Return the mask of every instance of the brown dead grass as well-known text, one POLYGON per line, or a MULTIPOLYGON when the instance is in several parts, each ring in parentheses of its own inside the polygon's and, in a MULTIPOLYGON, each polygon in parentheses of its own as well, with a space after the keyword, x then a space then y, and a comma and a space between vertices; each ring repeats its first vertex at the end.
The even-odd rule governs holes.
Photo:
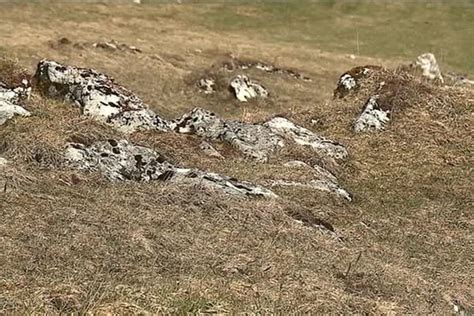
MULTIPOLYGON (((80 24, 62 20, 52 23, 47 17, 61 8, 53 5, 49 8, 14 8, 0 14, 11 36, 0 35, 9 53, 31 69, 42 56, 107 72, 147 101, 158 112, 173 118, 197 105, 208 108, 225 117, 257 122, 280 112, 313 130, 347 145, 351 158, 334 169, 343 185, 356 196, 351 205, 327 194, 297 189, 274 189, 282 198, 274 201, 237 199, 196 186, 155 183, 108 183, 98 174, 85 174, 64 168, 60 163, 61 150, 68 140, 86 142, 123 136, 103 125, 79 116, 79 111, 66 104, 44 99, 35 94, 27 106, 34 116, 12 120, 0 128, 0 154, 12 163, 0 172, 0 230, 0 311, 8 313, 157 313, 216 312, 409 313, 448 313, 453 310, 448 300, 455 297, 468 306, 474 301, 472 263, 472 129, 473 91, 432 86, 389 72, 393 79, 402 78, 396 114, 387 131, 374 134, 353 134, 351 124, 374 87, 370 80, 354 95, 342 100, 331 99, 337 77, 355 64, 377 64, 370 57, 352 61, 342 56, 266 42, 248 43, 245 34, 228 36, 190 28, 172 18, 186 11, 180 7, 149 8, 147 13, 136 7, 94 7, 80 24), (287 77, 250 70, 250 76, 262 82, 274 94, 269 102, 239 105, 223 96, 204 96, 186 81, 188 77, 210 68, 227 52, 255 60, 274 60, 279 66, 305 70, 314 82, 302 82, 287 77), (96 41, 98 29, 101 37, 112 38, 140 48, 145 52, 133 56, 89 49, 51 48, 47 42, 65 36, 75 41, 96 41), (294 221, 294 214, 305 214, 330 223, 345 241, 294 221), (88 20, 112 12, 115 16, 109 20, 88 20), (17 23, 35 12, 35 19, 17 23), (144 18, 158 13, 160 20, 144 18)), ((198 151, 199 139, 192 136, 152 133, 130 135, 133 142, 155 148, 180 166, 194 166, 262 184, 276 178, 308 179, 306 171, 282 168, 281 161, 300 156, 311 163, 320 161, 306 149, 287 149, 267 164, 254 164, 223 144, 216 145, 227 158, 223 161, 206 157, 198 151)), ((60 9, 70 15, 77 6, 60 9)))

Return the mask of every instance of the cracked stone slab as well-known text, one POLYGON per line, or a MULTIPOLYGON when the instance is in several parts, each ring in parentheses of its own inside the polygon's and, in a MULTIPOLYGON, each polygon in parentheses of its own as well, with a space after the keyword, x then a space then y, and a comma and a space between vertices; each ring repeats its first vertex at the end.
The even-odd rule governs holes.
POLYGON ((238 75, 232 79, 230 83, 230 86, 236 98, 241 102, 246 102, 250 99, 256 98, 258 97, 263 98, 267 98, 269 94, 266 88, 259 83, 250 79, 244 75, 238 75))
POLYGON ((28 80, 23 80, 22 86, 14 88, 9 88, 4 84, 0 82, 0 125, 2 125, 8 120, 12 118, 16 115, 23 116, 31 116, 30 112, 23 108, 21 105, 25 99, 29 97, 31 90, 28 80))
POLYGON ((125 140, 118 140, 110 139, 107 141, 100 141, 88 146, 82 144, 74 143, 68 144, 65 153, 65 158, 66 164, 74 168, 84 171, 101 171, 107 179, 111 181, 123 181, 127 180, 144 182, 153 181, 187 182, 205 187, 222 191, 229 194, 259 197, 266 197, 273 198, 278 197, 273 192, 263 187, 218 174, 205 172, 198 169, 176 167, 165 160, 160 154, 149 148, 134 145, 129 143, 125 140))
POLYGON ((153 111, 149 110, 147 105, 136 95, 127 89, 115 83, 113 79, 104 74, 95 71, 95 70, 70 66, 62 65, 53 61, 46 60, 42 60, 38 65, 35 77, 41 92, 46 96, 59 98, 68 101, 72 102, 81 109, 82 113, 93 118, 113 125, 124 132, 132 132, 138 130, 142 130, 153 129, 163 131, 170 130, 167 121, 156 115, 153 111))

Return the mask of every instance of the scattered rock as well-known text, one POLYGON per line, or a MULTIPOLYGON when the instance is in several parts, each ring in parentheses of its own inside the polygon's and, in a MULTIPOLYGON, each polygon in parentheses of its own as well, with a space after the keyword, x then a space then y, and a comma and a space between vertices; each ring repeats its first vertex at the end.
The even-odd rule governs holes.
POLYGON ((174 121, 171 125, 174 130, 179 133, 194 134, 210 140, 219 140, 227 142, 247 156, 256 159, 257 161, 264 162, 268 160, 270 154, 283 145, 282 139, 273 133, 265 126, 221 119, 214 113, 200 108, 196 108, 184 115, 179 119, 174 121))
POLYGON ((419 56, 418 56, 414 64, 414 66, 422 71, 422 75, 426 78, 430 80, 437 80, 441 83, 444 83, 444 80, 434 54, 430 53, 425 53, 419 56))
POLYGON ((31 114, 20 105, 25 99, 29 97, 31 89, 29 82, 25 80, 21 86, 13 89, 9 88, 4 84, 0 82, 0 125, 3 125, 6 121, 10 119, 15 115, 25 116, 29 116, 31 114))
POLYGON ((216 92, 216 83, 215 79, 211 78, 202 78, 198 81, 197 85, 200 90, 206 94, 211 94, 215 92, 216 92))
POLYGON ((175 182, 182 181, 204 186, 213 189, 217 189, 230 194, 261 197, 277 197, 274 193, 262 187, 246 182, 240 182, 235 179, 213 173, 207 173, 197 169, 179 168, 174 166, 168 162, 160 155, 152 149, 140 146, 133 145, 124 140, 118 140, 110 139, 107 141, 102 141, 94 143, 90 146, 76 143, 69 144, 65 152, 65 160, 68 165, 77 169, 85 171, 101 171, 108 180, 113 181, 123 181, 128 180, 144 182, 156 180, 175 182))
POLYGON ((200 148, 207 156, 215 158, 224 159, 224 158, 212 145, 205 141, 202 141, 199 146, 200 148))
POLYGON ((378 103, 379 95, 371 96, 365 105, 363 110, 359 117, 355 120, 354 128, 355 132, 375 131, 384 129, 386 124, 390 121, 390 110, 386 109, 386 110, 382 109, 378 103))
POLYGON ((125 88, 115 83, 113 79, 103 74, 97 72, 91 69, 80 68, 62 65, 52 61, 46 60, 42 60, 38 65, 35 77, 40 91, 45 95, 51 97, 58 97, 72 102, 81 108, 83 114, 113 125, 121 130, 125 132, 133 132, 137 130, 142 130, 153 129, 163 131, 170 130, 166 120, 161 118, 148 108, 140 98, 125 88))
POLYGON ((236 98, 241 102, 246 102, 250 99, 258 97, 264 98, 268 97, 269 94, 265 87, 263 87, 260 83, 250 80, 247 76, 243 75, 239 75, 234 78, 230 81, 230 86, 233 91, 236 98))
POLYGON ((294 123, 283 117, 276 117, 263 124, 267 127, 274 133, 285 139, 290 139, 300 145, 311 147, 314 151, 336 159, 345 159, 348 154, 346 148, 342 145, 338 143, 320 136, 303 127, 295 125, 294 123))

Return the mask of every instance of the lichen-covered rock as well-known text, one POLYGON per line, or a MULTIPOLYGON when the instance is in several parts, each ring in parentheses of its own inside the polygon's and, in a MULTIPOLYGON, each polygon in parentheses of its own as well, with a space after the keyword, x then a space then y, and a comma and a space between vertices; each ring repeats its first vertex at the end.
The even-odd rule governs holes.
POLYGON ((356 132, 375 131, 384 129, 386 124, 390 121, 390 110, 382 108, 378 103, 379 95, 374 95, 367 101, 362 112, 356 120, 354 126, 355 133, 356 132))
POLYGON ((290 139, 300 145, 311 147, 314 151, 336 159, 345 159, 348 153, 345 147, 338 143, 320 136, 307 129, 297 125, 285 118, 281 117, 276 117, 263 124, 267 127, 274 133, 285 139, 290 139))
POLYGON ((81 108, 83 114, 94 118, 101 121, 109 123, 126 132, 131 132, 142 129, 154 129, 164 131, 169 129, 166 120, 162 119, 149 109, 147 105, 138 97, 130 91, 123 87, 115 83, 113 79, 105 75, 90 69, 61 65, 53 61, 46 60, 42 60, 38 65, 35 77, 42 93, 48 96, 61 98, 72 102, 81 108))
POLYGON ((215 92, 216 92, 216 84, 215 79, 211 78, 202 78, 197 82, 197 86, 203 93, 207 94, 211 94, 215 92))
POLYGON ((227 142, 247 156, 255 159, 258 161, 264 162, 268 160, 270 154, 283 145, 282 139, 277 135, 271 132, 267 127, 257 124, 249 124, 237 121, 223 120, 214 113, 200 108, 196 108, 184 115, 179 119, 171 123, 173 130, 179 133, 194 134, 210 140, 219 140, 227 142))
POLYGON ((263 87, 260 83, 250 80, 247 76, 243 75, 239 75, 234 78, 230 81, 230 86, 236 97, 240 102, 246 102, 250 99, 258 97, 264 98, 268 97, 269 94, 265 87, 263 87))
POLYGON ((418 56, 414 64, 418 68, 422 71, 422 75, 426 78, 430 80, 439 80, 440 83, 444 83, 444 80, 434 54, 430 53, 425 53, 419 56, 418 56))
POLYGON ((26 98, 28 98, 31 90, 28 81, 24 81, 21 86, 13 89, 9 88, 4 84, 0 82, 0 125, 3 125, 6 121, 10 119, 15 115, 25 116, 29 116, 31 114, 20 105, 26 98))
POLYGON ((192 183, 214 189, 217 189, 230 194, 250 196, 271 197, 277 197, 274 193, 267 189, 247 182, 242 182, 232 178, 212 173, 208 173, 197 169, 179 168, 174 166, 168 162, 160 155, 152 149, 140 146, 133 145, 124 140, 117 140, 111 139, 107 141, 96 142, 90 146, 74 143, 68 145, 65 152, 65 156, 66 164, 77 169, 87 171, 101 171, 108 180, 115 181, 120 181, 129 180, 145 182, 155 180, 175 182, 179 181, 192 183))

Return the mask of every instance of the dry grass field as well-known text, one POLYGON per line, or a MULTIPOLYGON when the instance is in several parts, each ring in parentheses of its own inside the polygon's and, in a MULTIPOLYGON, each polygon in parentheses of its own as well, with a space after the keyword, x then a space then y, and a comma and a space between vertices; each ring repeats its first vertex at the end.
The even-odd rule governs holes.
MULTIPOLYGON (((277 114, 292 118, 301 125, 347 146, 350 158, 334 170, 341 182, 355 197, 351 203, 322 192, 292 188, 274 188, 280 199, 243 199, 196 187, 158 182, 142 183, 110 183, 97 173, 83 173, 61 166, 61 152, 68 141, 79 139, 90 141, 118 137, 156 149, 178 165, 191 166, 263 184, 279 177, 301 179, 308 176, 304 170, 288 170, 281 163, 302 156, 308 163, 315 159, 309 152, 285 150, 266 164, 255 164, 224 144, 215 145, 226 155, 225 161, 206 157, 199 150, 199 137, 151 132, 126 135, 85 117, 67 103, 44 98, 34 91, 27 105, 33 116, 11 120, 0 127, 0 156, 11 161, 0 173, 0 314, 79 314, 220 313, 234 312, 269 313, 451 314, 454 299, 467 309, 474 308, 473 126, 474 92, 466 88, 444 88, 426 83, 427 91, 418 91, 417 85, 407 87, 406 109, 395 112, 392 122, 384 132, 355 134, 350 127, 367 97, 362 90, 356 98, 332 99, 338 76, 354 66, 372 64, 393 68, 429 50, 436 54, 443 70, 473 75, 474 8, 472 2, 406 3, 384 3, 328 1, 317 3, 214 4, 206 3, 160 4, 144 1, 142 5, 89 4, 44 2, 13 4, 0 2, 0 57, 12 59, 33 74, 39 60, 46 58, 107 73, 141 97, 160 115, 172 119, 196 106, 207 108, 226 118, 258 123, 277 114), (211 72, 231 55, 243 59, 259 60, 298 71, 312 78, 311 83, 250 68, 246 73, 263 83, 272 93, 268 99, 241 104, 226 90, 209 96, 198 91, 194 82, 202 73, 211 72), (294 220, 296 214, 310 214, 331 224, 342 240, 294 220), (79 44, 111 39, 141 48, 141 53, 110 51, 79 44)), ((5 80, 7 61, 0 65, 0 79, 5 80)))

